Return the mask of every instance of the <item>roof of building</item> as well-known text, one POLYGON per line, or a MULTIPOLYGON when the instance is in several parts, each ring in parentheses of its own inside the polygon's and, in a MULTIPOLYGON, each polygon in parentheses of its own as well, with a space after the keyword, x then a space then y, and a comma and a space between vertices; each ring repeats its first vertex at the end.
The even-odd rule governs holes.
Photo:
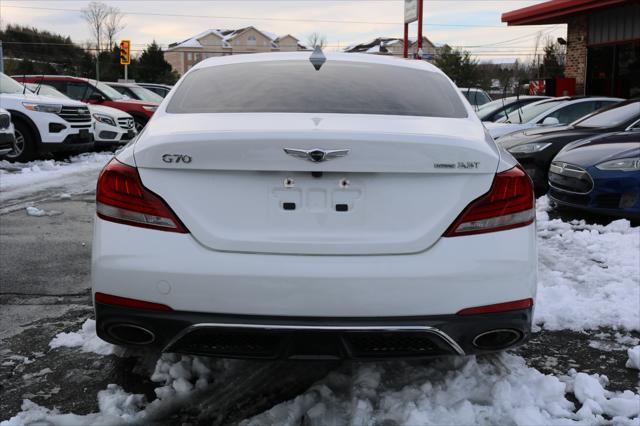
MULTIPOLYGON (((397 44, 403 44, 404 42, 403 38, 385 37, 379 37, 370 41, 358 44, 351 45, 344 49, 345 52, 354 53, 358 52, 377 53, 383 54, 388 52, 387 47, 397 44)), ((428 38, 423 36, 423 41, 435 47, 435 46, 428 38)), ((417 38, 409 38, 409 44, 412 45, 417 42, 417 38)))
MULTIPOLYGON (((179 48, 202 48, 204 47, 199 40, 209 35, 213 34, 219 37, 222 41, 222 46, 226 48, 231 48, 231 41, 237 36, 250 29, 253 29, 263 35, 270 40, 273 48, 277 48, 279 40, 288 36, 298 40, 297 38, 289 34, 282 35, 282 36, 266 31, 260 30, 252 26, 235 29, 209 29, 181 42, 170 44, 168 50, 179 48)), ((301 48, 305 48, 307 47, 299 43, 297 44, 301 48)))
POLYGON ((551 0, 542 3, 515 10, 502 14, 502 22, 506 22, 510 25, 530 25, 547 24, 566 23, 568 17, 589 12, 619 4, 628 3, 628 0, 551 0))

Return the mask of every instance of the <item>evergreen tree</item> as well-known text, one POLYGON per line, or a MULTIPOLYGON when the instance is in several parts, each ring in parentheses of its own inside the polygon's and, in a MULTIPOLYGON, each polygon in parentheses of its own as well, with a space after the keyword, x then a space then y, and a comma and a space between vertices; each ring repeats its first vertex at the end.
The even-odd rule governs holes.
POLYGON ((164 59, 164 55, 162 50, 154 40, 141 54, 137 62, 135 72, 135 77, 136 81, 152 83, 156 83, 173 84, 177 81, 178 77, 177 73, 173 71, 171 65, 164 59))
POLYGON ((559 58, 561 55, 560 48, 557 44, 552 42, 548 42, 544 49, 544 53, 543 62, 540 67, 540 75, 544 78, 549 78, 564 77, 564 66, 560 63, 559 58))
POLYGON ((82 75, 79 65, 90 60, 91 56, 81 47, 73 43, 69 37, 30 27, 10 24, 0 31, 0 38, 3 42, 3 51, 5 58, 15 58, 13 61, 6 59, 6 72, 18 74, 23 73, 69 74, 82 75))
POLYGON ((478 66, 478 62, 472 59, 470 52, 454 49, 447 45, 441 48, 435 60, 435 65, 439 68, 460 87, 472 87, 481 85, 482 81, 478 66))

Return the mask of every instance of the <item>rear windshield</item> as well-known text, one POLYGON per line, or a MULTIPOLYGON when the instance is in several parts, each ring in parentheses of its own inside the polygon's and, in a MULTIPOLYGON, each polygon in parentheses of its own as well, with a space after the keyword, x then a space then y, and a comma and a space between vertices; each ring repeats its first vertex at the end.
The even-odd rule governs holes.
POLYGON ((458 118, 467 117, 467 113, 453 85, 439 73, 396 66, 329 60, 317 72, 309 61, 273 61, 223 65, 199 69, 189 74, 178 87, 167 108, 169 113, 240 113, 244 112, 369 114, 458 118))
POLYGON ((544 112, 567 101, 566 99, 554 99, 556 100, 542 101, 526 105, 520 109, 509 113, 507 117, 498 121, 498 122, 515 123, 528 123, 544 112))
POLYGON ((150 90, 142 87, 136 86, 132 86, 128 88, 141 100, 149 102, 153 102, 158 103, 162 102, 163 98, 158 95, 150 90))

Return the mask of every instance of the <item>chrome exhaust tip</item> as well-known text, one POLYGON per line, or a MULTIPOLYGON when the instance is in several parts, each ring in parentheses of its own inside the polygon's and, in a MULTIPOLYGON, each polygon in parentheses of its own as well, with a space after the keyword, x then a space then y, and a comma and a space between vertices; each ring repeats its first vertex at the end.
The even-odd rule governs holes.
POLYGON ((503 349, 513 345, 522 339, 523 333, 517 330, 511 329, 496 329, 482 333, 476 336, 473 341, 473 345, 479 349, 490 350, 494 350, 503 349))
POLYGON ((128 345, 143 345, 152 343, 155 339, 155 334, 146 328, 132 324, 120 323, 112 325, 107 328, 107 334, 115 340, 128 345))

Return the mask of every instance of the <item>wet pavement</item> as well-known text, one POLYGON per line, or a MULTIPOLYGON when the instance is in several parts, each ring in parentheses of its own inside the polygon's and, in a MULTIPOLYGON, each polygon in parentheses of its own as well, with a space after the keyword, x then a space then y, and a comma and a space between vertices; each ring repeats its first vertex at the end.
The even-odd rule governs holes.
MULTIPOLYGON (((0 215, 1 267, 0 309, 0 420, 5 420, 19 412, 23 399, 67 413, 85 414, 98 411, 97 393, 114 382, 128 392, 144 394, 149 401, 155 399, 154 388, 158 386, 149 379, 158 354, 139 352, 128 352, 125 357, 105 356, 83 352, 77 348, 50 348, 49 343, 57 333, 79 330, 86 319, 92 317, 89 274, 91 231, 95 197, 89 192, 62 200, 49 197, 36 200, 38 208, 63 212, 57 216, 29 217, 23 208, 5 210, 0 215)), ((296 362, 234 361, 237 367, 232 374, 215 378, 212 386, 163 418, 162 424, 232 424, 263 411, 278 403, 294 397, 337 368, 344 369, 347 362, 296 362)), ((512 351, 525 358, 530 366, 549 374, 566 374, 570 367, 582 372, 605 374, 609 379, 609 390, 636 390, 638 386, 638 372, 625 367, 627 344, 620 344, 622 336, 614 330, 602 329, 588 333, 569 331, 540 331, 534 334, 529 343, 512 351)), ((640 338, 640 332, 626 332, 623 338, 640 338)), ((32 195, 27 202, 35 202, 32 195)))

